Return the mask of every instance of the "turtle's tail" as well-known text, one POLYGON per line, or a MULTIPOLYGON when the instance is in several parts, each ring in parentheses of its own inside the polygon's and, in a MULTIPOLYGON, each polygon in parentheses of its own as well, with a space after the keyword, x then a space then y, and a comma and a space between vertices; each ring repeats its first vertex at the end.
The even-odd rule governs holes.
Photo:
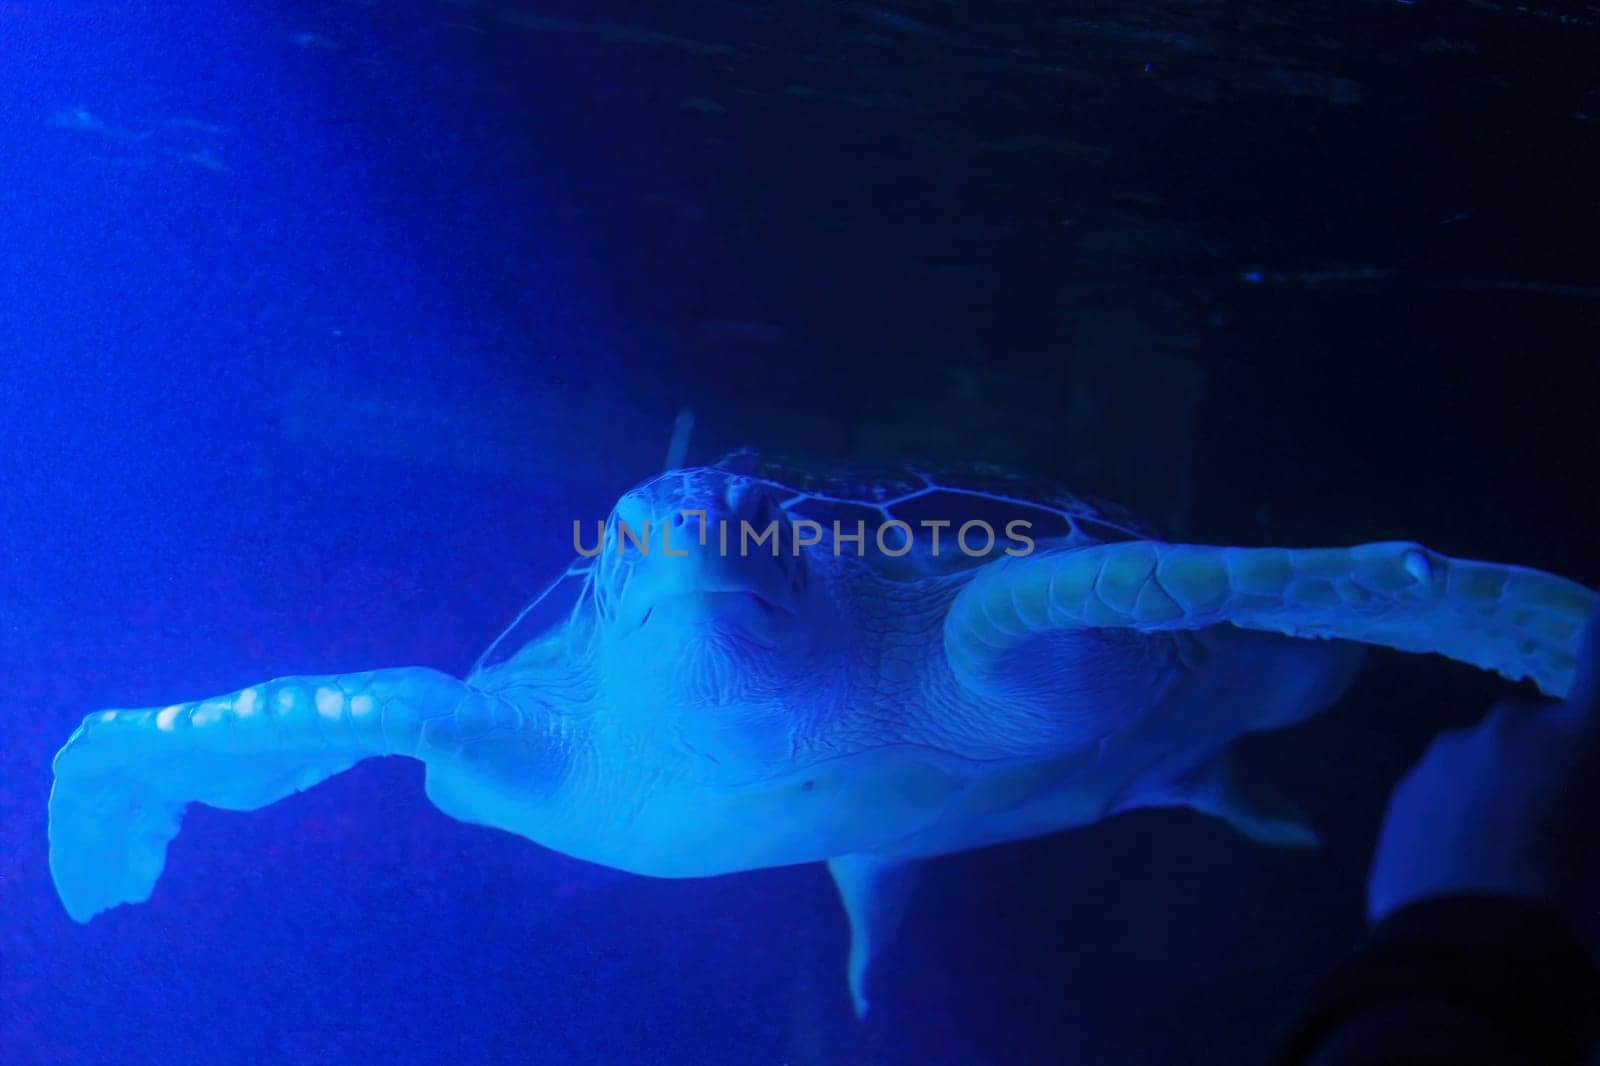
POLYGON ((1592 590, 1557 576, 1529 568, 1449 558, 1413 543, 1396 542, 1327 549, 1254 549, 1132 541, 1011 558, 991 563, 962 590, 946 619, 945 647, 952 666, 969 684, 983 684, 987 673, 1009 649, 1042 632, 1095 628, 1130 628, 1146 631, 1195 629, 1224 623, 1299 637, 1341 638, 1413 652, 1433 652, 1516 679, 1531 678, 1547 695, 1563 697, 1572 683, 1580 629, 1600 599, 1592 590))
POLYGON ((193 801, 231 810, 253 810, 311 786, 370 756, 400 754, 421 758, 457 742, 462 725, 482 714, 492 718, 499 704, 454 678, 426 668, 400 668, 353 674, 284 678, 247 688, 232 695, 157 709, 99 711, 87 717, 56 756, 49 808, 49 864, 57 890, 70 916, 81 922, 117 904, 147 900, 164 866, 167 843, 177 833, 185 807, 193 801))

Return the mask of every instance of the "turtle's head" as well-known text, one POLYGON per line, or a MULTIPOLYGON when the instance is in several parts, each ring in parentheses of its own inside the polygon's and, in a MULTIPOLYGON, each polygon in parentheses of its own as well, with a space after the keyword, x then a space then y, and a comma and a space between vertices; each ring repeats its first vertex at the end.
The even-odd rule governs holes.
POLYGON ((699 468, 669 472, 624 494, 610 515, 596 568, 594 593, 601 620, 603 685, 617 714, 650 716, 651 723, 666 725, 674 740, 723 764, 761 762, 788 752, 796 722, 795 694, 816 690, 825 649, 843 630, 834 604, 771 486, 719 469, 699 468))
POLYGON ((772 490, 750 478, 706 468, 668 472, 628 492, 619 500, 607 522, 596 578, 596 595, 603 614, 615 625, 629 631, 668 620, 711 628, 759 644, 777 644, 803 611, 810 586, 806 560, 795 548, 793 530, 772 490))

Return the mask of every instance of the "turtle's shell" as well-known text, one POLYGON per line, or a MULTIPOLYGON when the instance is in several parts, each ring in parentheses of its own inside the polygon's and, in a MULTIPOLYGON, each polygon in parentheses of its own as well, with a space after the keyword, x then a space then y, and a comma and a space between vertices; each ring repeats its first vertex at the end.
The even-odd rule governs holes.
MULTIPOLYGON (((1004 532, 1011 521, 1027 521, 1026 534, 1037 543, 1087 544, 1152 537, 1153 533, 1120 507, 1071 492, 1056 483, 1031 479, 990 464, 939 466, 927 464, 891 464, 883 465, 795 462, 741 450, 722 459, 715 467, 747 476, 778 492, 783 510, 793 519, 810 519, 825 528, 823 545, 830 545, 834 522, 853 533, 862 522, 868 532, 862 557, 889 576, 913 578, 957 572, 996 559, 1006 545, 1004 532), (902 522, 915 532, 904 555, 879 552, 873 532, 889 522, 902 522), (959 528, 969 522, 985 523, 998 538, 992 552, 980 552, 984 537, 975 531, 973 555, 956 544, 959 528), (946 522, 936 554, 927 523, 946 522)), ((892 530, 885 533, 884 547, 897 554, 905 543, 903 534, 892 530)), ((844 553, 856 552, 853 543, 842 547, 844 553)))
MULTIPOLYGON (((1035 543, 1087 544, 1149 537, 1153 534, 1119 507, 983 463, 948 467, 918 464, 866 465, 764 456, 745 449, 722 458, 712 468, 748 477, 774 490, 783 510, 794 520, 809 519, 823 528, 823 545, 831 545, 835 521, 845 531, 867 530, 860 557, 886 576, 906 581, 958 572, 998 558, 1007 544, 1003 533, 1013 520, 1028 521, 1027 534, 1035 543), (975 521, 986 523, 998 536, 990 552, 969 554, 956 542, 961 525, 975 521), (915 532, 908 542, 900 532, 887 530, 882 552, 873 534, 888 522, 903 522, 915 532), (937 553, 925 522, 946 522, 937 553)), ((474 681, 501 664, 533 654, 568 655, 593 629, 593 559, 579 557, 534 599, 478 660, 467 680, 474 681)), ((858 550, 852 541, 841 549, 848 554, 858 550)))

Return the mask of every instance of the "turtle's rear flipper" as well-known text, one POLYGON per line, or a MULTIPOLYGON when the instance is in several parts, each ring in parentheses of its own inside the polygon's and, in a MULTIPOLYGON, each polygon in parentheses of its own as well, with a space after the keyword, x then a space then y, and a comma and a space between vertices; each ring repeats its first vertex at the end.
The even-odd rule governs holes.
POLYGON ((117 904, 147 900, 163 868, 168 841, 177 834, 185 806, 194 801, 229 810, 253 810, 311 786, 369 756, 395 753, 423 757, 437 733, 453 731, 455 713, 472 689, 446 675, 419 667, 356 674, 280 679, 219 698, 158 709, 101 711, 88 716, 56 756, 49 808, 49 864, 57 890, 70 916, 81 922, 117 904))
POLYGON ((868 982, 873 961, 897 931, 906 910, 920 867, 917 863, 859 854, 834 857, 827 863, 846 909, 851 933, 851 942, 847 970, 848 983, 856 1018, 864 1019, 869 1009, 868 982))
POLYGON ((1546 695, 1564 696, 1572 680, 1579 630, 1599 599, 1594 592, 1566 579, 1532 569, 1449 558, 1412 543, 1397 542, 1328 549, 1253 549, 1129 541, 999 560, 986 566, 960 594, 946 618, 945 647, 953 669, 966 683, 982 692, 1007 651, 1043 632, 1095 628, 1131 628, 1143 631, 1194 629, 1225 623, 1297 637, 1343 638, 1413 652, 1434 652, 1517 679, 1531 678, 1546 695))
POLYGON ((1304 848, 1319 846, 1319 838, 1304 812, 1275 790, 1241 772, 1232 753, 1225 752, 1217 758, 1173 780, 1163 780, 1158 776, 1149 782, 1138 782, 1113 808, 1113 812, 1158 807, 1185 807, 1221 820, 1245 837, 1270 846, 1304 848))

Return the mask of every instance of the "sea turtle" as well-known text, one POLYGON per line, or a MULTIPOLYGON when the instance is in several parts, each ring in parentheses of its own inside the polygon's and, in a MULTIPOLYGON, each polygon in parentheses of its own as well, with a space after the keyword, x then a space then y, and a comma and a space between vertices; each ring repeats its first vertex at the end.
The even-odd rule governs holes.
POLYGON ((50 871, 73 919, 150 896, 187 803, 254 810, 376 755, 404 754, 425 762, 427 796, 451 817, 505 829, 570 855, 649 876, 704 876, 814 860, 828 862, 851 921, 848 981, 857 1013, 866 1011, 868 963, 894 928, 918 859, 1091 823, 1132 807, 1190 806, 1273 845, 1309 845, 1316 838, 1288 803, 1251 786, 1231 768, 1227 749, 1242 733, 1288 725, 1322 710, 1342 693, 1359 660, 1359 642, 1450 656, 1561 695, 1571 682, 1577 632, 1598 597, 1585 587, 1536 570, 1451 559, 1409 542, 1326 549, 1232 548, 1162 542, 1119 511, 982 467, 954 477, 906 467, 880 471, 787 468, 743 452, 712 466, 670 471, 624 494, 592 543, 575 523, 579 560, 487 651, 465 681, 421 666, 279 679, 206 701, 90 714, 56 757, 49 811, 50 871))

